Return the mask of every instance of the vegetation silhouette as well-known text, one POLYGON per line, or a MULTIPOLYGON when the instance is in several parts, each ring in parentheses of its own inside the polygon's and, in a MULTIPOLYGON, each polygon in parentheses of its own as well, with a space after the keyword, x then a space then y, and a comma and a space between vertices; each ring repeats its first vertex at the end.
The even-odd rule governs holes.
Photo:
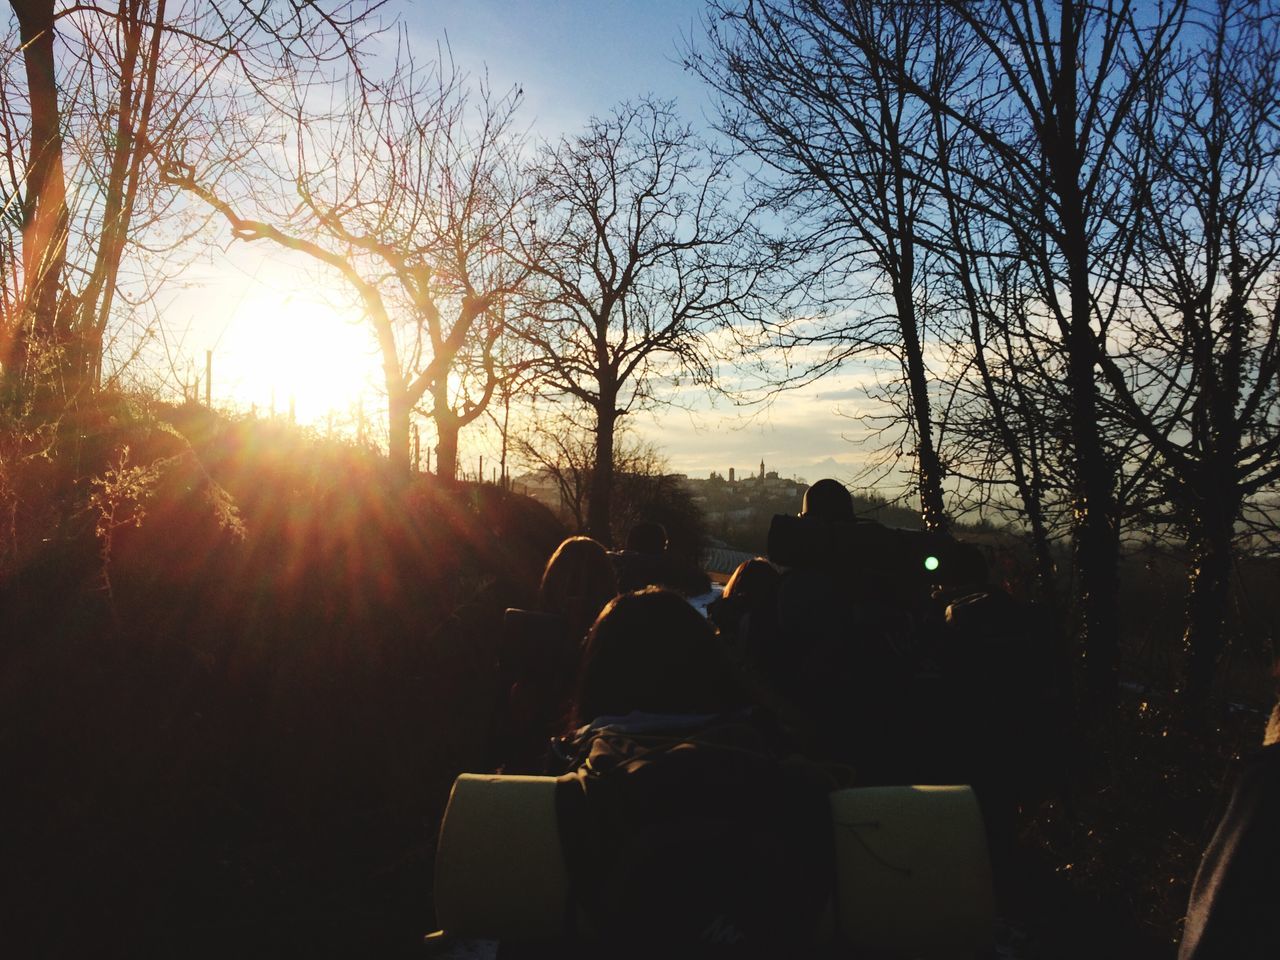
POLYGON ((532 605, 542 561, 565 533, 546 508, 495 487, 435 484, 428 476, 405 481, 377 453, 311 437, 285 423, 227 419, 198 407, 141 406, 119 398, 77 415, 73 447, 5 479, 24 496, 0 589, 6 636, 0 655, 0 724, 10 812, 25 825, 6 858, 22 886, 5 890, 3 914, 15 951, 62 955, 96 948, 129 955, 390 951, 406 949, 430 928, 431 830, 458 770, 480 768, 501 608, 513 598, 532 605), (95 493, 116 498, 109 555, 89 500, 95 493), (112 468, 133 483, 92 486, 112 468))

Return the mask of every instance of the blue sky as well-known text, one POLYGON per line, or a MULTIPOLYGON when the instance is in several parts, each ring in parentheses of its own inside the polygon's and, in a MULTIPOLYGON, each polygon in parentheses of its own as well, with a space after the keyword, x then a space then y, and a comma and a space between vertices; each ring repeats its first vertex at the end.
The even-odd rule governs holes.
POLYGON ((646 94, 678 99, 682 112, 692 120, 700 119, 707 99, 701 84, 686 75, 676 62, 681 38, 694 29, 705 5, 701 0, 461 0, 451 3, 409 3, 404 6, 406 22, 416 37, 432 43, 446 35, 456 61, 474 74, 486 67, 495 86, 502 89, 518 83, 525 91, 526 118, 538 133, 550 137, 579 130, 592 114, 601 114, 621 100, 646 94))

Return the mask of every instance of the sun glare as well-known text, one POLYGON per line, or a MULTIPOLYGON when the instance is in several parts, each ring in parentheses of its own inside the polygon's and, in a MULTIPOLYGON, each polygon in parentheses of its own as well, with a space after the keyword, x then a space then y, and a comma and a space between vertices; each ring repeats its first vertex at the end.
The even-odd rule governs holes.
POLYGON ((214 358, 214 392, 235 406, 284 415, 292 409, 299 424, 344 424, 374 392, 379 372, 375 346, 367 326, 344 315, 338 307, 321 297, 300 293, 276 297, 266 293, 247 298, 240 306, 214 358))

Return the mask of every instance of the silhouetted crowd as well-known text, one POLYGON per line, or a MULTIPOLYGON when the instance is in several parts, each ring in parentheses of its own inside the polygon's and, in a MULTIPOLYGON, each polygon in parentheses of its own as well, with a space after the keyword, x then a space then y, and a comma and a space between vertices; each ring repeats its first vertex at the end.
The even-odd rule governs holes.
MULTIPOLYGON (((499 658, 497 707, 492 726, 493 766, 500 772, 576 777, 595 806, 595 833, 565 844, 581 900, 599 923, 617 924, 657 887, 676 887, 685 899, 718 889, 721 898, 688 920, 641 918, 646 927, 697 939, 710 914, 720 930, 731 897, 750 905, 732 916, 766 953, 794 947, 795 930, 813 928, 829 874, 829 824, 819 812, 830 789, 905 784, 971 784, 982 808, 997 887, 1009 863, 1017 807, 1042 797, 1065 768, 1065 700, 1050 638, 1057 625, 1042 622, 1038 610, 988 582, 982 553, 945 535, 893 530, 856 517, 846 488, 825 479, 808 489, 800 517, 775 517, 768 553, 740 565, 703 613, 689 599, 711 592, 707 575, 670 557, 661 525, 640 523, 617 552, 585 536, 565 539, 545 565, 536 610, 507 610, 499 658)), ((1280 776, 1280 743, 1250 768, 1196 880, 1181 958, 1280 956, 1280 913, 1270 899, 1280 888, 1280 841, 1273 813, 1280 776)))

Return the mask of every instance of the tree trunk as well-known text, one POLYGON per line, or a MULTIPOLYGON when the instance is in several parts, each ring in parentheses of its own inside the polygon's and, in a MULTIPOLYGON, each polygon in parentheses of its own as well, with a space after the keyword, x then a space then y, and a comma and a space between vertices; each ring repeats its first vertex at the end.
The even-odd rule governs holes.
POLYGON ((392 471, 407 478, 412 472, 411 454, 411 405, 403 390, 389 391, 388 398, 388 458, 392 471))
POLYGON ((1237 412, 1242 392, 1241 356, 1252 322, 1240 276, 1234 265, 1231 271, 1231 292, 1219 313, 1225 348, 1218 357, 1213 352, 1212 324, 1206 315, 1201 336, 1196 339, 1200 389, 1191 421, 1203 462, 1187 479, 1190 503, 1187 511, 1189 556, 1186 619, 1183 646, 1186 662, 1186 680, 1183 692, 1184 717, 1193 724, 1205 722, 1217 666, 1226 647, 1225 622, 1229 599, 1235 523, 1240 514, 1243 497, 1238 470, 1242 454, 1242 424, 1237 412))
POLYGON ((1115 704, 1119 650, 1118 579, 1119 542, 1114 500, 1114 471, 1104 450, 1098 418, 1098 398, 1094 358, 1097 349, 1090 323, 1092 307, 1089 289, 1087 245, 1080 207, 1072 207, 1064 220, 1064 245, 1067 258, 1071 295, 1066 347, 1071 410, 1070 422, 1075 460, 1074 498, 1076 567, 1081 626, 1081 654, 1091 701, 1104 713, 1115 704))
POLYGON ((1050 542, 1040 504, 1035 501, 1026 501, 1034 503, 1034 511, 1028 509, 1036 574, 1036 599, 1047 606, 1050 615, 1056 617, 1059 612, 1059 606, 1055 580, 1055 569, 1050 542))
POLYGON ((614 441, 617 418, 616 397, 612 394, 601 397, 596 409, 595 452, 587 514, 587 529, 590 536, 607 546, 612 546, 611 527, 611 500, 613 485, 613 459, 614 441))
POLYGON ((944 507, 942 484, 942 469, 932 437, 932 425, 927 376, 910 294, 908 290, 898 301, 899 311, 916 439, 918 478, 923 522, 926 530, 945 531, 948 525, 944 507))
MULTIPOLYGON (((54 345, 58 338, 58 295, 65 263, 68 225, 61 130, 54 58, 54 13, 52 0, 11 0, 19 23, 31 112, 31 148, 21 212, 22 221, 25 316, 21 316, 13 363, 23 378, 35 373, 31 352, 54 345)), ((11 358, 0 358, 8 367, 11 358)))
POLYGON ((153 23, 148 28, 143 24, 144 8, 135 0, 126 13, 122 10, 120 21, 125 32, 125 45, 121 60, 115 144, 104 194, 104 209, 97 256, 81 301, 82 316, 78 331, 78 348, 84 355, 76 367, 89 390, 96 390, 101 382, 105 333, 113 305, 119 272, 132 219, 147 150, 163 27, 166 15, 166 0, 159 0, 152 14, 153 23), (150 30, 147 54, 142 53, 143 33, 150 30))
POLYGON ((510 394, 509 389, 504 391, 503 417, 501 429, 500 472, 501 484, 504 490, 510 490, 510 483, 507 472, 509 425, 510 394))
POLYGON ((453 482, 457 477, 459 441, 461 421, 449 404, 447 377, 440 377, 431 389, 433 405, 431 415, 437 434, 436 458, 437 462, 437 476, 447 482, 453 482))
MULTIPOLYGON (((1098 390, 1095 361, 1100 349, 1091 326, 1093 310, 1089 277, 1090 253, 1084 198, 1080 185, 1083 163, 1077 139, 1077 73, 1066 65, 1057 79, 1056 119, 1042 134, 1061 212, 1061 251, 1066 262, 1070 301, 1064 331, 1070 404, 1070 426, 1076 463, 1074 488, 1075 548, 1081 627, 1081 650, 1089 696, 1100 720, 1110 723, 1118 692, 1117 670, 1119 655, 1118 571, 1119 539, 1114 497, 1114 470, 1104 450, 1098 416, 1098 390)), ((1061 62, 1074 65, 1080 40, 1076 33, 1073 3, 1061 4, 1061 62)))
POLYGON ((459 428, 453 419, 447 416, 434 418, 438 440, 436 449, 437 475, 445 481, 452 482, 457 476, 459 441, 459 428))
POLYGON ((1204 719, 1218 665, 1226 646, 1225 621, 1228 606, 1230 574, 1232 565, 1233 511, 1222 500, 1203 501, 1194 511, 1194 526, 1189 537, 1188 590, 1186 604, 1186 625, 1182 645, 1186 658, 1186 679, 1183 694, 1185 716, 1193 722, 1204 719))
POLYGON ((886 110, 885 123, 893 181, 891 222, 897 226, 897 262, 889 269, 907 368, 906 372, 916 440, 917 466, 922 518, 926 530, 945 532, 947 525, 943 499, 941 467, 932 436, 931 406, 915 301, 915 274, 914 215, 906 194, 906 172, 895 114, 886 110))
POLYGON ((1103 446, 1099 424, 1092 332, 1088 323, 1091 309, 1083 248, 1068 255, 1074 262, 1070 268, 1072 292, 1070 329, 1068 339, 1068 374, 1071 398, 1071 427, 1075 460, 1075 550, 1081 623, 1081 653, 1091 700, 1104 712, 1114 705, 1117 692, 1117 671, 1119 654, 1118 571, 1119 538, 1115 515, 1113 471, 1103 446))

